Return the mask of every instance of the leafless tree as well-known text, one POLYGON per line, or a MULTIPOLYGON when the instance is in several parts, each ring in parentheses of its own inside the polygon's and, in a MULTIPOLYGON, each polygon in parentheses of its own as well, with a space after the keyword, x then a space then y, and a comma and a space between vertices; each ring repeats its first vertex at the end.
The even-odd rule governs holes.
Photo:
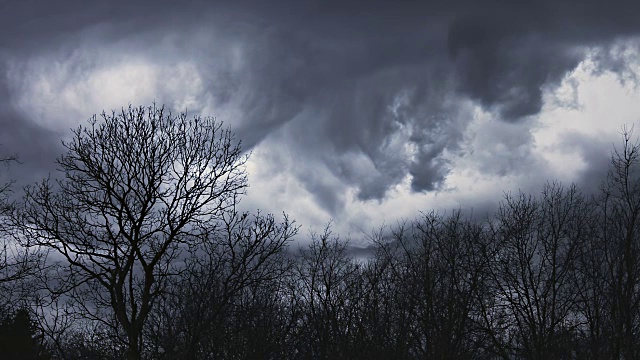
POLYGON ((566 189, 559 183, 548 183, 543 189, 540 199, 522 194, 515 196, 507 195, 492 224, 492 234, 498 247, 491 270, 493 277, 494 306, 486 320, 489 327, 493 326, 493 337, 502 344, 503 354, 511 354, 528 359, 571 358, 573 335, 582 322, 577 315, 577 293, 579 289, 575 281, 577 260, 590 233, 590 206, 574 184, 566 189))
POLYGON ((622 146, 614 148, 608 173, 600 188, 600 194, 595 198, 598 222, 597 231, 581 264, 585 289, 581 294, 583 314, 588 321, 589 331, 586 338, 591 346, 592 358, 615 358, 634 359, 639 357, 640 339, 640 143, 633 139, 633 130, 625 127, 622 131, 622 146))
MULTIPOLYGON (((23 304, 17 304, 22 301, 26 295, 23 291, 27 290, 24 282, 37 273, 41 266, 46 253, 38 250, 30 251, 21 247, 11 235, 11 225, 9 219, 11 213, 14 206, 13 202, 9 198, 12 191, 13 181, 7 180, 0 185, 0 305, 5 311, 9 311, 12 307, 25 305, 23 304)), ((6 170, 10 165, 18 162, 17 156, 13 155, 0 158, 0 165, 6 170)))
POLYGON ((397 272, 403 257, 396 251, 395 244, 389 244, 386 235, 388 227, 381 227, 367 237, 375 245, 371 247, 372 253, 370 258, 360 264, 358 275, 358 280, 351 294, 353 298, 351 302, 357 304, 357 313, 355 337, 350 345, 354 355, 369 359, 404 359, 409 358, 411 325, 412 316, 408 306, 411 301, 405 294, 403 283, 397 272))
POLYGON ((356 333, 358 298, 359 278, 359 266, 347 251, 348 242, 332 234, 329 223, 322 233, 312 232, 310 236, 311 243, 299 253, 293 272, 291 296, 295 299, 294 311, 298 311, 301 317, 296 331, 298 341, 296 345, 297 357, 319 359, 349 359, 351 340, 356 333))
POLYGON ((225 214, 219 227, 207 235, 207 241, 197 248, 186 259, 186 268, 182 275, 173 279, 150 316, 150 324, 147 334, 154 358, 186 359, 245 358, 249 356, 263 358, 282 358, 272 354, 276 351, 271 348, 285 339, 276 336, 283 332, 265 327, 259 338, 249 338, 250 334, 260 332, 260 327, 271 321, 277 322, 281 310, 278 306, 284 279, 290 268, 286 251, 289 241, 297 233, 298 227, 285 216, 281 223, 271 215, 241 213, 231 210, 225 214), (260 343, 266 348, 259 348, 260 343))
POLYGON ((202 243, 223 214, 237 203, 237 196, 245 192, 247 181, 243 166, 247 159, 230 131, 212 118, 188 117, 186 113, 174 115, 155 105, 149 107, 131 107, 90 119, 88 125, 77 127, 70 141, 63 143, 68 152, 57 160, 60 177, 55 180, 47 179, 25 190, 24 204, 14 215, 14 223, 21 231, 20 236, 25 246, 48 248, 59 261, 57 267, 47 275, 59 279, 50 287, 54 294, 65 294, 77 312, 87 318, 116 328, 124 334, 127 359, 139 359, 144 347, 142 336, 145 323, 156 300, 164 292, 171 277, 179 273, 181 268, 175 265, 185 248, 202 243))
POLYGON ((476 358, 480 359, 488 356, 480 329, 477 324, 476 305, 485 280, 486 257, 482 256, 485 239, 483 228, 469 220, 464 219, 458 210, 448 216, 444 216, 435 212, 426 213, 411 224, 402 224, 393 231, 392 241, 383 245, 389 264, 389 269, 394 279, 399 305, 395 313, 401 316, 402 322, 395 332, 406 337, 404 341, 408 347, 406 356, 410 358, 452 358, 461 359, 476 358))

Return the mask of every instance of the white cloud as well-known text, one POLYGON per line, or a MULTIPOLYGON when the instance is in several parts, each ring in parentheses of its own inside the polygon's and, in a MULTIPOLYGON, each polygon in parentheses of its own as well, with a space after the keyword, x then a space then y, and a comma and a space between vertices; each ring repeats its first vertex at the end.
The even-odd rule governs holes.
MULTIPOLYGON (((470 102, 461 104, 475 109, 459 150, 444 152, 452 170, 439 192, 412 193, 410 175, 391 189, 383 200, 362 201, 358 197, 358 189, 344 176, 340 178, 336 169, 329 169, 323 159, 330 156, 349 169, 344 170, 355 176, 380 170, 365 155, 350 153, 298 153, 290 140, 299 131, 314 131, 312 124, 304 124, 304 130, 293 121, 273 132, 253 149, 253 155, 248 165, 251 188, 241 207, 250 210, 257 208, 276 213, 287 212, 304 226, 321 227, 333 217, 336 230, 356 238, 385 222, 392 225, 400 218, 413 218, 421 210, 488 209, 500 199, 503 191, 536 190, 545 180, 558 179, 567 182, 578 180, 590 163, 584 145, 576 146, 576 136, 601 140, 593 146, 617 142, 621 125, 640 123, 640 91, 631 81, 621 82, 618 76, 610 72, 595 71, 594 59, 587 59, 555 89, 545 89, 543 110, 539 116, 514 123, 504 122, 470 102), (336 206, 330 211, 320 200, 333 195, 336 206)), ((226 44, 229 53, 221 57, 213 68, 221 72, 203 74, 201 68, 188 60, 175 61, 137 55, 117 46, 79 50, 70 54, 46 53, 23 62, 10 64, 8 76, 14 93, 12 101, 29 119, 52 130, 65 132, 101 110, 117 109, 127 104, 148 104, 154 100, 179 110, 186 109, 207 115, 213 115, 232 125, 245 116, 244 101, 251 89, 228 75, 243 68, 243 49, 226 44)), ((385 151, 402 153, 401 158, 410 158, 417 150, 406 140, 410 133, 401 129, 387 142, 385 151)), ((395 106, 401 105, 402 97, 397 97, 395 106)), ((638 66, 629 68, 638 74, 638 66)))
MULTIPOLYGON (((640 89, 633 83, 622 79, 615 73, 608 71, 600 72, 595 70, 595 64, 588 58, 573 72, 567 75, 560 87, 554 92, 548 92, 545 96, 545 105, 539 119, 539 125, 533 133, 536 145, 533 151, 548 162, 556 176, 567 181, 576 179, 590 162, 583 149, 577 146, 573 140, 577 138, 596 139, 591 145, 592 147, 605 146, 609 148, 603 149, 607 155, 620 140, 619 134, 623 126, 628 125, 640 124, 640 89), (577 106, 558 107, 555 99, 569 93, 577 106)), ((628 69, 640 75, 640 68, 636 65, 628 69)))
MULTIPOLYGON (((577 136, 586 140, 593 138, 600 140, 592 144, 595 152, 608 156, 612 144, 617 143, 622 124, 640 124, 640 91, 633 83, 620 81, 616 74, 609 72, 594 72, 592 60, 587 59, 555 89, 545 89, 543 110, 539 116, 516 123, 507 123, 476 106, 473 118, 465 133, 460 151, 446 153, 452 169, 441 191, 428 193, 411 193, 410 178, 395 186, 382 201, 362 201, 357 198, 357 190, 347 184, 335 185, 335 191, 344 191, 344 209, 333 218, 335 229, 356 239, 383 223, 394 225, 398 220, 415 218, 419 212, 434 209, 441 211, 456 209, 478 212, 492 209, 502 198, 504 192, 530 191, 537 192, 546 180, 560 180, 567 184, 579 180, 591 160, 585 148, 592 145, 575 146, 577 136)), ((322 226, 332 216, 322 209, 296 176, 296 167, 302 166, 307 171, 318 171, 318 176, 330 176, 321 168, 325 165, 291 154, 281 135, 268 138, 256 148, 251 163, 251 190, 249 197, 251 204, 269 211, 287 210, 304 226, 322 226)), ((351 158, 352 165, 365 167, 366 163, 351 158)))
POLYGON ((179 110, 196 107, 203 96, 204 88, 198 69, 194 64, 184 61, 169 64, 155 63, 144 57, 124 54, 118 55, 109 55, 110 52, 122 52, 117 48, 108 48, 98 51, 79 50, 69 55, 48 53, 21 63, 10 63, 8 75, 14 95, 13 102, 15 107, 21 110, 27 118, 49 129, 63 132, 83 122, 92 115, 103 111, 117 110, 130 103, 135 106, 139 104, 149 104, 154 101, 179 110))

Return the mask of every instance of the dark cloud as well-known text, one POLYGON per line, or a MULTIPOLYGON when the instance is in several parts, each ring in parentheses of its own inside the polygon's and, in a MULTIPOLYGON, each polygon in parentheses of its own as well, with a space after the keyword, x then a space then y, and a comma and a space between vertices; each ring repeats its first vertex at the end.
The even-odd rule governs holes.
POLYGON ((584 167, 581 169, 579 178, 576 182, 582 188, 585 193, 598 193, 607 175, 611 162, 613 151, 620 148, 622 144, 622 136, 615 139, 609 139, 602 137, 587 135, 576 133, 570 133, 565 137, 563 145, 567 152, 571 151, 576 152, 580 155, 580 160, 584 163, 584 167))
MULTIPOLYGON (((7 171, 8 180, 15 180, 18 187, 26 185, 42 179, 55 169, 54 161, 58 155, 62 154, 63 148, 60 140, 62 135, 37 125, 30 120, 27 114, 22 113, 14 108, 10 101, 11 97, 5 81, 0 81, 0 129, 0 157, 16 156, 20 163, 11 165, 10 169, 2 169, 3 172, 7 171)), ((0 65, 0 71, 4 67, 0 65)))
POLYGON ((559 83, 567 72, 573 69, 584 58, 584 54, 571 48, 565 48, 554 43, 548 43, 534 35, 520 34, 521 37, 503 38, 490 38, 491 33, 485 34, 474 25, 463 29, 452 28, 450 40, 452 56, 457 68, 457 73, 460 80, 460 90, 472 98, 478 100, 484 107, 497 110, 503 120, 516 121, 539 112, 542 106, 542 87, 559 83), (485 35, 490 39, 484 40, 485 35))
MULTIPOLYGON (((35 58, 66 63, 70 69, 64 75, 74 81, 83 82, 95 68, 105 67, 113 58, 131 56, 170 70, 181 62, 190 62, 203 82, 191 102, 193 112, 222 110, 221 120, 229 120, 248 150, 285 125, 289 128, 282 140, 308 161, 318 161, 311 166, 301 166, 298 177, 326 210, 338 212, 345 197, 336 193, 334 182, 313 175, 313 166, 320 166, 346 187, 355 187, 360 200, 383 199, 391 188, 408 178, 414 192, 439 190, 451 167, 445 155, 457 152, 464 132, 473 115, 469 101, 480 105, 498 119, 516 124, 529 121, 541 111, 543 89, 555 87, 594 48, 605 48, 615 41, 639 35, 640 6, 634 1, 484 1, 461 0, 444 2, 350 1, 228 1, 148 2, 94 1, 90 6, 75 0, 61 3, 38 1, 4 1, 0 7, 0 22, 4 23, 0 39, 0 69, 6 74, 9 60, 14 64, 26 63, 35 58)), ((23 154, 24 160, 44 169, 47 157, 36 154, 54 154, 59 134, 46 130, 15 105, 13 87, 4 75, 0 79, 0 117, 5 128, 13 127, 0 140, 6 148, 23 154)), ((528 133, 518 137, 523 143, 507 145, 511 165, 487 158, 484 167, 496 172, 513 171, 530 155, 525 151, 532 141, 528 133)), ((622 72, 627 61, 609 51, 594 59, 604 67, 622 72)), ((150 98, 171 104, 176 88, 166 78, 150 98)), ((30 75, 35 69, 20 65, 17 77, 30 75)))

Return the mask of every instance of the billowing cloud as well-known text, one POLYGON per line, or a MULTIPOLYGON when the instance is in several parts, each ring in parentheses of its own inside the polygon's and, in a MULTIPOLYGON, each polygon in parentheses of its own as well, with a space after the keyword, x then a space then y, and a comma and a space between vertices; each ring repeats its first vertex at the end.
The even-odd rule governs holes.
MULTIPOLYGON (((268 184, 257 186, 285 192, 280 197, 305 197, 304 211, 337 216, 357 204, 398 204, 402 190, 417 196, 455 193, 471 202, 476 200, 464 191, 465 177, 474 178, 476 186, 504 178, 521 185, 559 174, 555 165, 563 151, 557 142, 544 148, 539 129, 550 106, 578 111, 580 100, 575 96, 579 81, 573 74, 587 61, 591 64, 585 76, 613 73, 629 83, 635 82, 640 6, 632 1, 519 1, 511 2, 462 0, 445 2, 339 1, 266 1, 233 1, 143 2, 97 1, 88 6, 78 0, 55 4, 42 1, 4 2, 0 14, 4 31, 0 35, 0 119, 7 132, 0 140, 10 152, 17 152, 40 174, 55 168, 46 157, 60 151, 59 139, 94 113, 132 104, 163 103, 175 110, 215 116, 231 125, 247 150, 255 150, 258 162, 251 164, 251 183, 285 178, 287 186, 268 184)), ((572 134, 564 142, 583 163, 572 172, 573 179, 594 175, 603 165, 584 134, 572 134)), ((476 193, 479 204, 488 201, 476 193)))

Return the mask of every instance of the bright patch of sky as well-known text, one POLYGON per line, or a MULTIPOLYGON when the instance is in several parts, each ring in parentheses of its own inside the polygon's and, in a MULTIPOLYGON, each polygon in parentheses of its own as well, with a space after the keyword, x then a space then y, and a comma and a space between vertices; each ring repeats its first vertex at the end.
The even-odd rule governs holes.
MULTIPOLYGON (((424 193, 412 192, 409 178, 394 187, 383 200, 362 201, 356 197, 357 189, 346 186, 343 208, 337 214, 330 214, 313 201, 313 197, 293 175, 298 160, 280 140, 286 127, 270 136, 255 148, 249 166, 251 186, 247 201, 251 206, 273 211, 279 209, 296 215, 297 222, 306 226, 319 227, 331 220, 336 230, 357 239, 382 224, 392 225, 403 219, 412 219, 422 211, 449 211, 459 209, 473 212, 475 216, 483 217, 485 212, 492 211, 505 192, 537 192, 546 181, 559 180, 566 184, 580 180, 587 163, 585 157, 595 152, 606 159, 615 145, 619 144, 621 127, 636 125, 636 135, 640 135, 640 88, 630 81, 625 81, 617 74, 610 71, 597 71, 592 59, 586 59, 574 71, 569 73, 558 87, 545 90, 543 111, 537 116, 527 119, 525 123, 508 123, 495 118, 493 114, 475 105, 473 120, 466 129, 461 151, 446 153, 451 170, 441 190, 424 193), (269 164, 282 164, 271 160, 273 156, 289 158, 286 168, 272 169, 269 164), (584 150, 590 146, 594 147, 591 152, 584 150)), ((638 66, 629 69, 640 74, 638 66)), ((316 174, 325 178, 331 174, 316 174)), ((336 191, 341 191, 341 186, 335 186, 336 191)))

